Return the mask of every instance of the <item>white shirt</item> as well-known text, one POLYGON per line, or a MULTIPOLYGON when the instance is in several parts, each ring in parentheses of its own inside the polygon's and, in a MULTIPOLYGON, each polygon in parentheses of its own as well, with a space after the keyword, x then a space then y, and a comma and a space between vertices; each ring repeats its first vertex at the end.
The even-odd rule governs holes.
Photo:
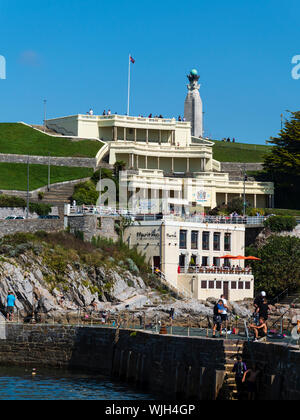
MULTIPOLYGON (((224 306, 227 306, 227 300, 226 299, 222 299, 224 306)), ((227 314, 227 308, 225 308, 225 310, 223 312, 224 315, 227 314)))

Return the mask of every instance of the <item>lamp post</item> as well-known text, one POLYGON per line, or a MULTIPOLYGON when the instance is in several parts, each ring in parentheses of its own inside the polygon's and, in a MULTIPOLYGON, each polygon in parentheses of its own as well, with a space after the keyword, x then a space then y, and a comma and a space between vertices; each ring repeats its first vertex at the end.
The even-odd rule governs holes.
POLYGON ((29 157, 28 155, 27 162, 27 200, 26 215, 26 219, 30 218, 29 217, 29 157))
POLYGON ((49 151, 48 166, 48 192, 50 191, 51 177, 51 173, 50 158, 50 153, 49 151))
POLYGON ((46 121, 47 105, 47 101, 45 98, 43 102, 44 102, 44 133, 46 130, 46 121))
POLYGON ((243 210, 244 208, 243 213, 244 218, 246 215, 246 204, 247 206, 246 199, 246 182, 248 179, 248 177, 246 173, 246 165, 244 165, 244 192, 243 196, 244 194, 243 210))

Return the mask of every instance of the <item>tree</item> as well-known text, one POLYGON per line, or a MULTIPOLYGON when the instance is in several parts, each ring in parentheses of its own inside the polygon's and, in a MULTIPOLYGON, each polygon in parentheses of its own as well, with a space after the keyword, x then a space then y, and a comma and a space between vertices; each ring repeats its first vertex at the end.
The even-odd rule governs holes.
POLYGON ((133 225, 134 221, 131 218, 127 217, 120 216, 120 218, 116 221, 115 225, 115 229, 118 235, 119 235, 119 239, 120 243, 124 243, 124 234, 127 228, 133 225))
POLYGON ((271 137, 269 143, 273 145, 272 152, 265 156, 264 169, 271 177, 276 185, 276 203, 277 207, 292 208, 300 208, 300 201, 299 197, 300 189, 300 111, 295 112, 291 112, 291 118, 285 122, 285 125, 277 137, 271 137))
POLYGON ((125 170, 126 166, 126 162, 122 161, 116 161, 114 165, 114 177, 117 179, 115 180, 119 180, 119 176, 120 172, 125 170))
POLYGON ((257 290, 265 290, 269 296, 276 296, 288 288, 293 289, 300 287, 300 238, 289 236, 275 236, 275 235, 268 238, 267 242, 262 247, 258 249, 255 248, 247 249, 247 255, 253 254, 262 260, 259 262, 251 262, 257 290))

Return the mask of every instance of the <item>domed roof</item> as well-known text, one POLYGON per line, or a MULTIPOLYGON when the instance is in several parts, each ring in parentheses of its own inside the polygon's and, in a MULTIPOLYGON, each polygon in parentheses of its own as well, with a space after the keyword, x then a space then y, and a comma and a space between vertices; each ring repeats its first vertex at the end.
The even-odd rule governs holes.
POLYGON ((192 69, 190 73, 192 75, 198 76, 196 75, 198 75, 198 71, 196 69, 192 69))

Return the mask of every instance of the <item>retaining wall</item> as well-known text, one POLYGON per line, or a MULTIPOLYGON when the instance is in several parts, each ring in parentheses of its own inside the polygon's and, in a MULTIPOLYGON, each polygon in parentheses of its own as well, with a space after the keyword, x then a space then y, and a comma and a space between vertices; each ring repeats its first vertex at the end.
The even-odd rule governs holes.
POLYGON ((62 218, 57 220, 45 219, 36 219, 14 220, 0 220, 0 237, 7 235, 11 235, 19 232, 32 233, 39 231, 44 231, 49 232, 60 231, 64 229, 64 219, 62 218))
POLYGON ((263 168, 263 163, 249 163, 229 162, 221 162, 221 171, 230 173, 234 172, 238 172, 242 174, 244 173, 244 168, 246 168, 246 171, 261 171, 263 168))
MULTIPOLYGON (((111 328, 49 325, 0 324, 0 365, 20 365, 69 368, 87 370, 117 377, 151 392, 158 394, 160 398, 210 400, 216 399, 224 381, 226 356, 224 346, 225 340, 195 337, 163 336, 140 331, 116 330, 111 328)), ((276 344, 250 343, 244 344, 244 356, 247 361, 251 359, 263 363, 263 373, 259 391, 260 399, 277 400, 283 399, 290 400, 294 399, 299 400, 300 384, 300 352, 276 344)))
MULTIPOLYGON (((50 165, 53 166, 75 167, 79 167, 96 168, 97 164, 96 158, 82 158, 60 157, 50 157, 50 165)), ((6 154, 0 154, 0 162, 5 163, 17 163, 28 164, 28 155, 6 154)), ((49 165, 49 157, 45 156, 29 156, 29 163, 32 164, 49 165)))
POLYGON ((187 398, 192 397, 202 400, 216 398, 216 392, 222 385, 224 377, 224 350, 222 340, 193 339, 185 337, 176 337, 155 335, 143 332, 137 332, 133 336, 131 331, 123 330, 119 331, 119 337, 116 337, 116 330, 108 328, 36 325, 4 325, 0 326, 0 338, 0 365, 13 365, 40 366, 58 368, 58 367, 88 370, 106 375, 113 375, 151 392, 167 398, 187 398))

